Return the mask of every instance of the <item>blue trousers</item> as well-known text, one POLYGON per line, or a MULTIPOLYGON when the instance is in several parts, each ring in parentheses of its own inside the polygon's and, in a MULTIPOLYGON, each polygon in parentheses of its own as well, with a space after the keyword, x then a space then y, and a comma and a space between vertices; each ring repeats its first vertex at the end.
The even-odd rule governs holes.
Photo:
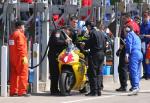
POLYGON ((134 50, 129 56, 129 66, 130 80, 132 88, 136 89, 139 88, 139 84, 141 76, 141 67, 140 69, 143 57, 142 53, 140 53, 142 52, 138 50, 134 50))

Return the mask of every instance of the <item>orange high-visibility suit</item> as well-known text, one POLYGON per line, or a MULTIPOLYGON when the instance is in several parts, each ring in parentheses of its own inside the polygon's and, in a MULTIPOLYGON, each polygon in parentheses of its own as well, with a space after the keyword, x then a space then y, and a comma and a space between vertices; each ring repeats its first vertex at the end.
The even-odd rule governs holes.
POLYGON ((24 33, 23 33, 18 30, 17 30, 15 31, 14 32, 14 33, 10 35, 9 42, 10 64, 10 96, 15 94, 16 92, 19 95, 25 94, 27 93, 28 79, 28 62, 24 63, 24 58, 28 59, 26 58, 28 57, 27 48, 27 41, 25 36, 24 33))

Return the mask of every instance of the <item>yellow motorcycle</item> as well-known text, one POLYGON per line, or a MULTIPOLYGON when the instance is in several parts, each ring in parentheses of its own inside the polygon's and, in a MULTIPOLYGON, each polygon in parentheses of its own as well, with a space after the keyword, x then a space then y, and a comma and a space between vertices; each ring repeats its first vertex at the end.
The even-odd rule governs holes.
POLYGON ((89 87, 88 80, 86 75, 87 71, 86 61, 83 59, 85 58, 84 54, 81 53, 80 50, 71 43, 69 43, 67 48, 62 51, 58 57, 59 67, 60 75, 59 82, 59 86, 61 94, 65 96, 70 94, 71 90, 77 90, 81 92, 81 93, 86 92, 90 91, 89 90, 89 87))

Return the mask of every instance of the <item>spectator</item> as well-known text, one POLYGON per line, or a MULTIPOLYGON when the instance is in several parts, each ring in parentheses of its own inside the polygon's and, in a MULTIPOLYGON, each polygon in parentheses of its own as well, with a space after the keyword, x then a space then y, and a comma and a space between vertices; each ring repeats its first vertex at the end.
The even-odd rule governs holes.
POLYGON ((143 78, 147 79, 145 80, 150 79, 150 68, 149 70, 150 66, 149 64, 150 64, 147 60, 146 62, 146 52, 147 54, 146 50, 148 46, 147 46, 150 42, 150 37, 149 39, 150 35, 150 18, 148 10, 147 12, 146 10, 143 14, 143 20, 141 26, 140 30, 141 28, 141 35, 145 36, 144 37, 142 40, 143 43, 145 43, 145 48, 143 48, 143 58, 144 56, 143 63, 144 73, 143 78))
POLYGON ((141 24, 141 20, 140 16, 136 15, 134 18, 135 22, 140 26, 141 24))
POLYGON ((77 29, 78 25, 78 18, 74 16, 73 16, 70 18, 70 22, 69 22, 72 29, 71 32, 72 30, 72 39, 73 43, 77 42, 78 32, 78 27, 77 29))

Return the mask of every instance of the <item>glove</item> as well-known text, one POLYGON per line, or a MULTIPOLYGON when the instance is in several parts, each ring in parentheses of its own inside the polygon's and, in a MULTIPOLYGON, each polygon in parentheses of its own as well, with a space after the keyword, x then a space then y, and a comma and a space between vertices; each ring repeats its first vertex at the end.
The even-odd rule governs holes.
POLYGON ((23 64, 27 64, 28 62, 28 61, 27 57, 23 57, 22 62, 23 64))
POLYGON ((119 56, 121 52, 121 49, 118 49, 116 53, 117 56, 119 56))
POLYGON ((65 42, 67 44, 68 44, 73 40, 69 39, 66 39, 65 42))

